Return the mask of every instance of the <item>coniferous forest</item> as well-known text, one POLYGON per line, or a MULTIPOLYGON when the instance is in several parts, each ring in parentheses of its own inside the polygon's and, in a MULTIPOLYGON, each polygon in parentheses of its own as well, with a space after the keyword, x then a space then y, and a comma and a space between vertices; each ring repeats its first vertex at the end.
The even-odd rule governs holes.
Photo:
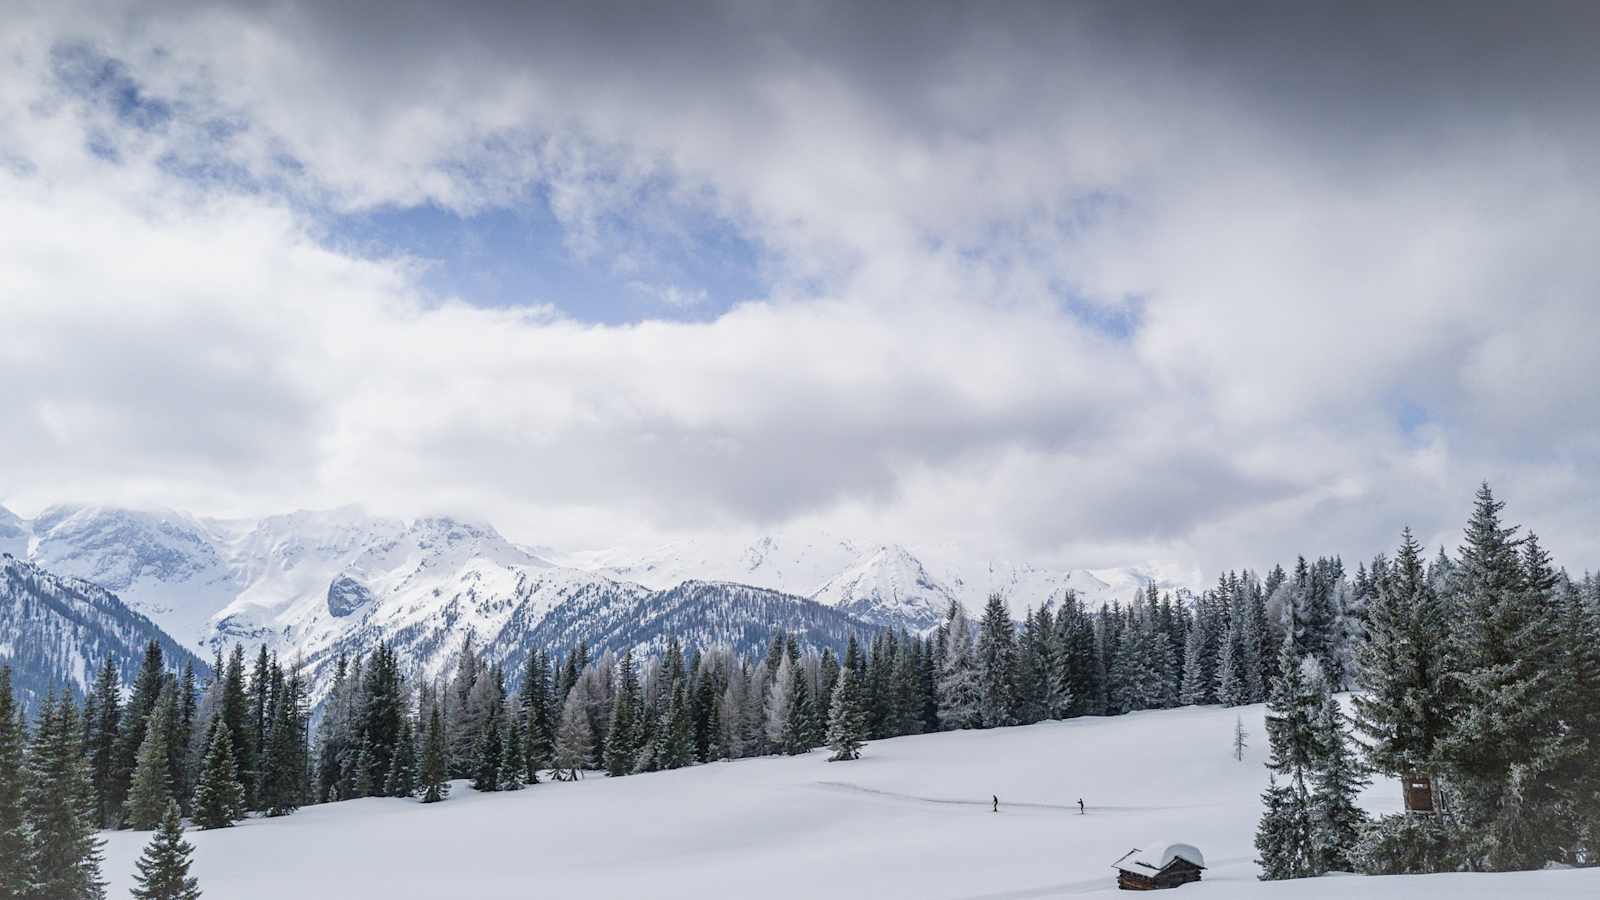
POLYGON ((551 779, 631 775, 721 760, 829 748, 829 761, 855 760, 873 740, 943 730, 988 728, 1190 705, 1266 703, 1269 780, 1256 840, 1262 877, 1279 880, 1337 871, 1390 873, 1537 868, 1551 862, 1588 866, 1600 855, 1600 581, 1560 570, 1533 533, 1506 523, 1502 504, 1484 485, 1457 551, 1429 555, 1406 530, 1393 557, 1381 555, 1349 572, 1340 558, 1298 559, 1290 570, 1229 572, 1203 593, 1144 591, 1127 603, 1088 609, 1071 595, 1013 618, 1002 597, 992 596, 975 622, 959 604, 926 636, 887 630, 852 636, 841 656, 778 633, 759 657, 671 642, 659 657, 531 647, 515 672, 485 660, 469 635, 452 672, 419 678, 388 648, 338 662, 332 689, 314 714, 300 673, 261 649, 252 658, 237 644, 207 685, 197 684, 193 666, 170 672, 158 643, 149 644, 133 684, 123 685, 108 659, 81 706, 58 690, 29 723, 13 701, 9 672, 0 668, 0 897, 99 897, 98 828, 153 830, 150 883, 194 891, 180 820, 202 829, 227 827, 248 815, 282 816, 308 804, 374 796, 447 800, 454 779, 483 792, 521 790, 551 779), (1419 777, 1432 783, 1433 809, 1370 820, 1354 800, 1371 779, 1419 777))

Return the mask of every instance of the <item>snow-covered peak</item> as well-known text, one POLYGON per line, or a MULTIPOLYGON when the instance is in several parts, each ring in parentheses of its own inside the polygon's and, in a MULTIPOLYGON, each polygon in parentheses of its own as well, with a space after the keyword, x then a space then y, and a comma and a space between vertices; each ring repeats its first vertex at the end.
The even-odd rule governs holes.
POLYGON ((844 609, 872 621, 913 627, 919 630, 931 627, 943 619, 951 603, 959 598, 946 585, 930 576, 922 562, 900 545, 879 545, 816 590, 811 598, 823 604, 844 609))

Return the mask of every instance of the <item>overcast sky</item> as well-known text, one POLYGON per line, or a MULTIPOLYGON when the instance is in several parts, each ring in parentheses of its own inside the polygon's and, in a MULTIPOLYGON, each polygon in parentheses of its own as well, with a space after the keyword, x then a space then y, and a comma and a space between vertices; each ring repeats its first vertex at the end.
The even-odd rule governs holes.
POLYGON ((526 3, 23 4, 0 20, 0 502, 26 515, 62 500, 169 506, 207 515, 247 515, 355 502, 403 517, 443 511, 487 518, 513 538, 571 548, 802 527, 1071 566, 1176 560, 1211 570, 1338 551, 1353 560, 1394 545, 1402 524, 1454 548, 1476 484, 1486 478, 1571 569, 1600 567, 1600 53, 1596 4, 1411 4, 1127 4, 754 3, 585 5, 570 15, 526 3))

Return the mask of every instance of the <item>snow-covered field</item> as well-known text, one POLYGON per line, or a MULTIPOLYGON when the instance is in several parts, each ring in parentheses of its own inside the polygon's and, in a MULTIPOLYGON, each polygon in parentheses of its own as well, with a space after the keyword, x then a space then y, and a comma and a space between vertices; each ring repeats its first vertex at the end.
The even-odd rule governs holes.
MULTIPOLYGON (((447 803, 425 806, 413 801, 370 799, 304 809, 289 818, 251 821, 231 830, 189 833, 196 848, 195 871, 207 896, 221 900, 304 898, 748 897, 779 898, 1041 898, 1116 891, 1112 863, 1130 849, 1180 841, 1198 845, 1211 865, 1202 884, 1182 887, 1185 897, 1383 898, 1600 897, 1600 870, 1381 878, 1336 877, 1271 885, 1255 881, 1252 840, 1265 773, 1261 706, 1239 709, 1195 708, 988 731, 948 733, 874 742, 859 762, 829 763, 821 750, 802 757, 748 760, 619 779, 595 775, 577 783, 544 784, 512 794, 478 794, 459 782, 447 803), (1243 763, 1231 758, 1234 716, 1242 715, 1251 745, 1243 763), (1001 798, 1000 814, 991 813, 991 795, 1001 798)), ((146 833, 107 834, 106 865, 112 896, 125 896, 146 833)), ((1398 809, 1398 788, 1382 782, 1371 787, 1364 801, 1374 812, 1398 809)))

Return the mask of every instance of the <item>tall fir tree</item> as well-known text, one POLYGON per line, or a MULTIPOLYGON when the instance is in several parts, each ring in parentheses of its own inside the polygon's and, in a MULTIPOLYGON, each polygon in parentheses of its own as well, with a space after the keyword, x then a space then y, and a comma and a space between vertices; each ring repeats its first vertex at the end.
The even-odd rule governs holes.
POLYGON ((1547 558, 1537 546, 1500 521, 1504 506, 1485 483, 1478 492, 1454 577, 1456 620, 1447 654, 1447 685, 1453 688, 1456 714, 1438 752, 1456 793, 1455 811, 1474 845, 1469 854, 1476 864, 1492 870, 1531 868, 1561 857, 1570 836, 1561 796, 1550 782, 1569 752, 1555 706, 1558 694, 1554 667, 1561 663, 1555 640, 1547 558))
POLYGON ((975 657, 971 627, 964 608, 953 601, 946 622, 941 629, 944 645, 943 661, 938 682, 938 716, 941 727, 946 730, 979 727, 982 722, 981 699, 977 661, 975 657))
POLYGON ((1367 737, 1365 754, 1373 769, 1397 778, 1431 771, 1439 740, 1448 727, 1447 699, 1443 692, 1444 646, 1449 627, 1445 606, 1426 576, 1420 547, 1408 527, 1389 573, 1377 579, 1368 603, 1366 637, 1357 651, 1359 692, 1352 696, 1356 728, 1367 737))
POLYGON ((1267 764, 1272 780, 1263 797, 1265 810, 1258 826, 1256 842, 1265 881, 1318 875, 1313 833, 1312 787, 1321 754, 1315 721, 1323 706, 1319 663, 1312 659, 1297 656, 1292 638, 1286 637, 1280 655, 1280 674, 1267 705, 1266 728, 1269 751, 1267 764))
POLYGON ((549 683, 550 679, 548 657, 541 648, 529 653, 519 695, 519 702, 524 716, 527 737, 525 752, 530 784, 538 784, 537 771, 549 766, 554 753, 554 716, 552 712, 549 683))
POLYGON ((158 827, 169 802, 173 799, 169 762, 169 727, 172 705, 168 702, 173 696, 174 687, 170 682, 157 700, 154 710, 148 719, 144 740, 140 748, 129 793, 125 818, 127 826, 135 830, 152 830, 158 827))
POLYGON ((244 789, 238 775, 231 734, 225 723, 216 718, 211 725, 211 733, 194 796, 194 821, 202 830, 229 827, 244 816, 245 804, 244 789))
POLYGON ((515 714, 516 708, 513 701, 508 698, 508 709, 500 716, 505 723, 499 789, 508 791, 519 790, 524 787, 527 770, 525 747, 526 740, 521 716, 515 714))
POLYGON ((112 806, 120 807, 127 799, 149 718, 155 707, 164 682, 163 653, 158 642, 152 639, 146 646, 140 669, 132 685, 128 702, 121 715, 117 754, 118 758, 112 795, 112 806))
POLYGON ((1015 723, 1015 688, 1014 683, 1016 652, 1014 627, 1003 598, 999 593, 993 593, 987 598, 975 647, 980 721, 984 727, 997 727, 1015 723))
POLYGON ((28 838, 29 896, 54 900, 99 900, 105 896, 100 870, 102 841, 96 836, 95 805, 89 769, 82 755, 80 723, 70 694, 47 697, 26 757, 24 781, 24 828, 28 838))
POLYGON ((30 879, 28 841, 25 819, 24 788, 25 779, 24 748, 27 738, 20 710, 13 694, 11 667, 0 663, 0 900, 20 900, 28 895, 30 879))
POLYGON ((89 724, 86 750, 91 770, 91 782, 95 798, 95 820, 100 827, 114 827, 120 819, 119 800, 119 733, 121 725, 120 681, 115 659, 108 653, 97 675, 86 708, 89 724))
POLYGON ((423 803, 439 802, 447 798, 449 790, 448 777, 448 751, 438 705, 434 705, 430 710, 421 760, 420 777, 423 803))
POLYGON ((609 738, 606 749, 605 767, 608 774, 615 777, 631 774, 636 761, 635 731, 640 689, 632 648, 624 652, 618 670, 618 684, 608 725, 609 738))
POLYGON ((1324 690, 1325 696, 1315 724, 1319 756, 1312 797, 1312 842, 1318 872, 1355 871, 1354 853, 1367 817, 1357 802, 1361 790, 1369 783, 1347 732, 1346 719, 1336 698, 1324 690))
POLYGON ((827 741, 831 752, 830 761, 845 761, 858 759, 861 750, 865 745, 865 726, 861 694, 855 673, 847 667, 839 672, 831 700, 827 741))

